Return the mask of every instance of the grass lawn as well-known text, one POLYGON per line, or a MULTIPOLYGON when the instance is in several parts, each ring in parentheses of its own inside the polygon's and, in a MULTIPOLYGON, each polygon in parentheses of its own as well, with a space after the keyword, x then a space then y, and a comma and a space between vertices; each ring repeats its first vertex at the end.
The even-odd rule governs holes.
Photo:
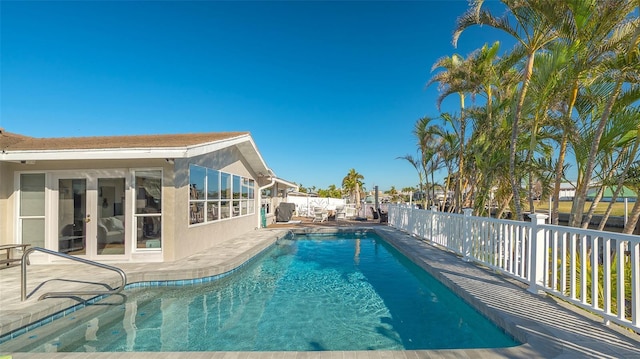
MULTIPOLYGON (((625 210, 625 206, 624 202, 618 202, 614 204, 611 216, 624 216, 625 210)), ((559 201, 559 213, 570 213, 571 211, 572 201, 559 201)), ((538 212, 543 211, 548 211, 549 207, 549 203, 546 201, 534 201, 535 208, 538 212)), ((604 214, 610 202, 600 202, 595 210, 595 214, 604 214)), ((586 202, 584 213, 587 213, 592 203, 593 202, 586 202)), ((634 202, 628 202, 628 211, 630 212, 633 206, 634 206, 634 202)), ((528 210, 528 201, 525 206, 525 210, 528 210)))

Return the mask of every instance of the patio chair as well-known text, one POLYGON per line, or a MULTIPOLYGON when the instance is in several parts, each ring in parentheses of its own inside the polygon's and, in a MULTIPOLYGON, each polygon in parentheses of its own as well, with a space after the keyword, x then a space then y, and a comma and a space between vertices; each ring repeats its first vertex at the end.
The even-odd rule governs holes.
POLYGON ((338 206, 336 209, 335 219, 338 220, 346 220, 346 210, 345 206, 338 206))
POLYGON ((314 210, 314 217, 313 222, 321 222, 321 223, 328 220, 328 212, 324 210, 324 209, 320 207, 316 207, 314 210))
POLYGON ((379 219, 378 212, 372 207, 370 207, 370 209, 372 213, 373 219, 375 220, 379 219))
POLYGON ((385 212, 378 208, 378 214, 380 219, 380 223, 388 223, 388 212, 385 212))

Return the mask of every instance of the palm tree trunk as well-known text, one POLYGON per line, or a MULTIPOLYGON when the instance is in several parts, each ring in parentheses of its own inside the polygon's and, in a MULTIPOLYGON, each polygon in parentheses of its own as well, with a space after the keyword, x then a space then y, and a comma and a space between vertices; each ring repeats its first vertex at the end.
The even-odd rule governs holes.
POLYGON ((623 80, 620 78, 617 82, 614 90, 610 97, 606 107, 602 114, 592 142, 586 165, 582 183, 579 183, 574 200, 569 221, 569 226, 576 227, 580 227, 583 217, 583 212, 586 199, 586 194, 588 189, 588 185, 593 173, 600 141, 616 100, 620 93, 623 85, 623 80))
POLYGON ((516 212, 516 220, 523 220, 522 211, 520 201, 520 188, 521 184, 519 178, 516 174, 516 165, 517 143, 519 135, 519 124, 523 109, 524 102, 530 82, 533 69, 535 52, 533 52, 528 55, 523 82, 516 108, 512 127, 512 131, 510 147, 509 168, 509 172, 513 194, 514 205, 516 212))
POLYGON ((463 184, 464 166, 465 134, 466 130, 465 107, 465 101, 464 94, 460 94, 460 99, 461 110, 460 119, 460 140, 458 157, 458 178, 456 192, 456 213, 461 213, 463 203, 463 184))
POLYGON ((533 170, 531 165, 534 149, 535 151, 535 145, 537 130, 537 115, 536 115, 531 133, 530 143, 525 162, 529 166, 528 185, 528 193, 529 209, 530 213, 535 213, 535 207, 533 199, 533 188, 534 184, 533 175, 533 170))
POLYGON ((633 234, 634 230, 635 229, 640 218, 640 198, 638 198, 635 203, 624 229, 623 229, 622 233, 627 234, 633 234))
POLYGON ((513 197, 513 195, 512 193, 509 197, 504 200, 496 214, 496 219, 501 219, 504 213, 508 207, 509 202, 510 202, 513 197))
POLYGON ((565 131, 562 136, 562 137, 556 169, 553 196, 552 211, 551 216, 552 214, 551 223, 557 225, 559 221, 559 198, 562 181, 564 177, 564 160, 565 160, 568 142, 568 136, 565 131))

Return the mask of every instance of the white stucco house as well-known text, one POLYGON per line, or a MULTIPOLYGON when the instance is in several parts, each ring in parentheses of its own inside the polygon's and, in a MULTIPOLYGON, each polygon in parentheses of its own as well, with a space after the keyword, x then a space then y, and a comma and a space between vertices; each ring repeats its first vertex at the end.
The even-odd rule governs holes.
MULTIPOLYGON (((28 244, 96 261, 139 262, 153 262, 172 261, 214 246, 222 241, 261 227, 261 204, 274 208, 270 201, 283 201, 277 197, 261 199, 260 192, 269 188, 269 193, 286 193, 288 188, 297 188, 295 184, 278 178, 266 164, 249 133, 239 132, 97 137, 35 138, 0 130, 0 244, 28 244)), ((49 256, 36 252, 30 258, 33 263, 55 261, 49 256)), ((268 222, 273 222, 272 214, 268 212, 268 222)))

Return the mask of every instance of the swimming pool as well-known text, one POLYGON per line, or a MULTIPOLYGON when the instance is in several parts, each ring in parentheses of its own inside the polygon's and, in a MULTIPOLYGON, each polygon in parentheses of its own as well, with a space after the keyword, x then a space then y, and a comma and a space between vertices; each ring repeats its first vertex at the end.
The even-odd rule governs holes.
POLYGON ((134 289, 126 290, 126 301, 118 305, 118 297, 109 298, 115 305, 93 306, 27 333, 0 346, 1 352, 32 351, 36 352, 53 351, 75 352, 90 351, 266 351, 357 350, 383 350, 510 347, 519 344, 478 313, 440 283, 394 249, 374 233, 366 232, 359 234, 297 236, 295 240, 281 240, 257 259, 230 276, 202 285, 134 289))

